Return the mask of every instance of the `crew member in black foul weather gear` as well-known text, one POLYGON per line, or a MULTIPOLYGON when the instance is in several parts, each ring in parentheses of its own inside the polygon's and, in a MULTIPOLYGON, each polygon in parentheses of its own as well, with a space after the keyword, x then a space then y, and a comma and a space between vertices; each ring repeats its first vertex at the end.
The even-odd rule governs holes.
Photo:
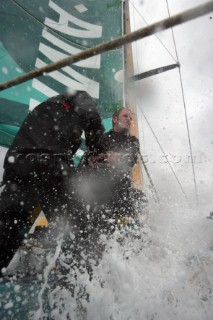
POLYGON ((113 194, 110 205, 113 215, 119 217, 126 216, 130 216, 134 217, 135 213, 133 199, 131 192, 131 186, 132 182, 131 175, 133 166, 136 164, 140 150, 139 143, 138 139, 134 136, 130 135, 130 128, 132 121, 131 113, 127 108, 122 108, 114 113, 112 121, 113 128, 109 132, 104 134, 102 139, 102 143, 103 152, 107 155, 107 159, 108 165, 112 168, 111 171, 114 172, 114 179, 115 185, 113 189, 113 194))
POLYGON ((84 158, 83 165, 93 168, 96 173, 96 182, 95 186, 96 188, 95 193, 98 201, 98 193, 100 196, 100 201, 107 203, 111 210, 111 217, 118 216, 134 216, 135 212, 133 204, 134 200, 131 194, 133 190, 131 187, 132 181, 131 177, 132 167, 136 164, 139 152, 139 140, 134 136, 130 135, 130 128, 132 120, 131 113, 127 108, 122 108, 113 114, 112 124, 113 128, 102 136, 101 141, 101 153, 97 154, 88 152, 84 158), (98 178, 100 180, 99 187, 96 187, 98 178), (105 198, 103 194, 103 193, 105 193, 105 198))
MULTIPOLYGON (((86 143, 89 150, 93 152, 97 152, 99 147, 98 141, 104 130, 96 104, 92 98, 85 92, 80 91, 72 95, 61 95, 51 98, 37 106, 26 118, 7 153, 4 164, 4 174, 3 179, 5 186, 2 192, 0 202, 0 271, 8 265, 14 253, 20 245, 24 237, 23 230, 31 225, 30 216, 33 209, 39 204, 42 208, 49 222, 54 221, 58 217, 63 218, 66 214, 67 202, 71 203, 70 198, 71 191, 67 195, 65 186, 70 173, 74 172, 73 163, 73 156, 78 149, 81 143, 81 136, 84 130, 86 143)), ((74 213, 74 208, 70 212, 74 213)))

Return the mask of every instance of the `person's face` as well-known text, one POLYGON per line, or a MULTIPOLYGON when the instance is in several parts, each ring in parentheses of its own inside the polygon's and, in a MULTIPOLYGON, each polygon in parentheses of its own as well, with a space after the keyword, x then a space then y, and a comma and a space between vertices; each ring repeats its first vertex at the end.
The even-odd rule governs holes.
POLYGON ((132 120, 131 112, 128 110, 127 109, 123 109, 118 116, 113 119, 114 125, 114 130, 118 132, 125 132, 123 131, 129 132, 132 120))

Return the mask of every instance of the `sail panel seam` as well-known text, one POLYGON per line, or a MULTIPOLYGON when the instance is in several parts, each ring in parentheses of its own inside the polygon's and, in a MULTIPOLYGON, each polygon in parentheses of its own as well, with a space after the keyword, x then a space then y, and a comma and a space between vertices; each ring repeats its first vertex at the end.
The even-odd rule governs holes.
MULTIPOLYGON (((199 204, 199 200, 197 186, 195 171, 195 168, 193 158, 192 144, 191 141, 189 125, 187 112, 185 96, 183 85, 183 82, 182 75, 180 67, 178 68, 179 74, 180 82, 182 97, 184 109, 185 118, 187 131, 188 140, 190 152, 192 167, 193 178, 195 189, 195 196, 197 204, 198 206, 199 204)), ((172 36, 174 44, 177 61, 179 62, 179 57, 175 38, 173 28, 171 27, 172 36)), ((168 15, 170 18, 171 16, 168 1, 169 0, 166 0, 168 15)))

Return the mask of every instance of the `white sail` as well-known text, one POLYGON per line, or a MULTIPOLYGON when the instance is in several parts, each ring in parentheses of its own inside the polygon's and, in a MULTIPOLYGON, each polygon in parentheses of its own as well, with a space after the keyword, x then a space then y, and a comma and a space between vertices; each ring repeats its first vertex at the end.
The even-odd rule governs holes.
MULTIPOLYGON (((205 198, 209 203, 212 198, 212 162, 213 152, 212 143, 213 137, 211 120, 212 90, 213 81, 212 76, 213 67, 212 56, 212 40, 213 36, 211 31, 212 21, 212 14, 210 14, 173 29, 178 55, 177 59, 171 30, 163 31, 154 36, 133 43, 135 74, 171 64, 179 60, 187 114, 191 142, 194 159, 195 173, 198 192, 201 201, 205 198)), ((195 204, 195 189, 191 163, 190 153, 181 85, 178 68, 172 70, 137 82, 137 99, 165 153, 161 149, 148 124, 139 110, 139 115, 142 151, 157 188, 163 195, 168 196, 168 192, 174 198, 185 197, 171 169, 166 161, 165 155, 167 156, 190 202, 195 204)), ((131 0, 130 5, 132 21, 132 28, 139 28, 146 25, 145 20, 150 24, 168 16, 167 2, 163 0, 157 1, 152 0, 146 1, 131 0)), ((169 8, 172 15, 204 2, 202 1, 168 1, 169 8)))

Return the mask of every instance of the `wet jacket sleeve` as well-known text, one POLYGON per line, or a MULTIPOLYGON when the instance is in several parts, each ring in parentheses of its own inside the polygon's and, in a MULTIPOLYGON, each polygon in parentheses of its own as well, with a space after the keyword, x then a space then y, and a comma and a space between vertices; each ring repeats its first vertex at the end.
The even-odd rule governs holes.
POLYGON ((75 105, 75 110, 78 114, 80 117, 81 124, 83 129, 85 133, 86 145, 89 149, 90 150, 99 150, 100 148, 100 142, 99 142, 102 135, 103 135, 104 129, 99 111, 95 102, 88 93, 84 92, 78 92, 75 97, 74 99, 75 105))
POLYGON ((140 148, 139 141, 136 137, 132 136, 132 151, 129 157, 129 161, 132 168, 137 162, 138 156, 140 153, 140 148))

